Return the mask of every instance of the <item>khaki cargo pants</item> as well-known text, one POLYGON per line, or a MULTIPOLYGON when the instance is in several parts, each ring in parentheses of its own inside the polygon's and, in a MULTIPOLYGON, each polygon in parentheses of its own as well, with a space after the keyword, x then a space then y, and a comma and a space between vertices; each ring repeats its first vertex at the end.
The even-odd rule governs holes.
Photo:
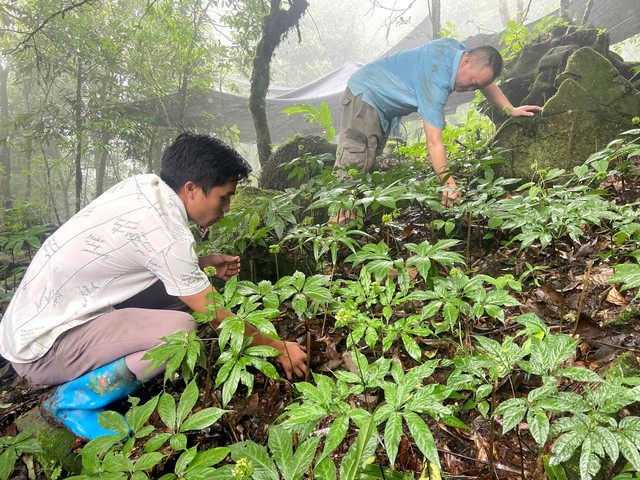
POLYGON ((335 165, 336 169, 340 169, 338 175, 344 177, 348 169, 353 167, 357 168, 362 172, 369 172, 377 168, 377 157, 381 154, 388 139, 388 133, 383 132, 377 112, 373 107, 362 100, 361 95, 356 96, 347 88, 341 98, 341 103, 343 107, 343 113, 335 165))

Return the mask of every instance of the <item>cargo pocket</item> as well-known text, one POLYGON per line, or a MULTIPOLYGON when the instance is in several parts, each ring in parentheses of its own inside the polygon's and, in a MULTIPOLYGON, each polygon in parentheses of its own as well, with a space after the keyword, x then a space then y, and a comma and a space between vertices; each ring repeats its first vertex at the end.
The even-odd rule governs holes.
POLYGON ((357 166, 362 170, 367 168, 368 142, 367 136, 361 132, 353 129, 347 129, 345 133, 345 138, 343 142, 341 142, 341 149, 337 166, 344 168, 352 166, 357 166))

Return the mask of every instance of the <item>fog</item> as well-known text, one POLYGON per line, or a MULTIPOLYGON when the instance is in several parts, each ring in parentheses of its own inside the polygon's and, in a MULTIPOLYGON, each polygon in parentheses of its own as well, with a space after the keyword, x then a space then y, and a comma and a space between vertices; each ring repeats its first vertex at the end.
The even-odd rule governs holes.
MULTIPOLYGON (((429 14, 428 1, 390 0, 309 0, 310 5, 300 24, 301 44, 295 34, 290 34, 277 51, 272 72, 273 85, 299 86, 330 72, 349 61, 368 62, 380 56, 414 30, 429 14)), ((498 6, 500 2, 507 6, 502 15, 507 14, 516 19, 519 4, 526 8, 526 2, 515 0, 485 0, 481 2, 465 0, 442 1, 441 23, 442 27, 461 40, 479 33, 495 33, 504 29, 498 6)), ((558 8, 559 0, 532 0, 526 22, 532 21, 558 8)))

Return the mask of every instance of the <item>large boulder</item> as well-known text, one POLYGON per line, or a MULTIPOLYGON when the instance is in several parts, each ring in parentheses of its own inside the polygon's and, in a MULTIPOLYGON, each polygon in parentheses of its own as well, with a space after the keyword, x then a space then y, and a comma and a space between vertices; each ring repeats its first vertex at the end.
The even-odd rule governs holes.
MULTIPOLYGON (((514 105, 532 104, 543 105, 556 93, 558 86, 556 80, 557 76, 565 70, 569 57, 579 49, 583 47, 589 47, 607 58, 623 77, 632 82, 634 75, 632 68, 638 63, 626 62, 618 55, 609 49, 609 35, 600 29, 571 26, 557 26, 551 29, 546 36, 535 42, 525 45, 517 57, 505 63, 504 73, 501 88, 514 105)), ((499 110, 491 109, 490 114, 494 119, 502 121, 506 119, 499 110)), ((637 83, 636 88, 640 87, 637 83)))
POLYGON ((262 167, 259 184, 261 188, 276 190, 284 190, 291 187, 296 187, 307 181, 312 176, 318 173, 322 166, 332 166, 335 161, 335 157, 337 146, 329 142, 321 136, 313 135, 295 135, 275 149, 269 158, 262 167), (300 158, 304 156, 312 156, 320 158, 321 166, 316 161, 309 165, 304 165, 305 175, 301 177, 288 178, 290 171, 284 167, 295 159, 300 158))
POLYGON ((545 102, 543 113, 534 117, 514 118, 507 121, 499 128, 491 145, 502 152, 503 163, 494 168, 500 176, 530 180, 535 169, 561 168, 570 171, 573 167, 581 164, 593 153, 601 149, 622 132, 633 127, 632 118, 640 113, 640 92, 618 72, 609 60, 592 48, 582 46, 568 57, 564 71, 556 79, 557 91, 545 102))

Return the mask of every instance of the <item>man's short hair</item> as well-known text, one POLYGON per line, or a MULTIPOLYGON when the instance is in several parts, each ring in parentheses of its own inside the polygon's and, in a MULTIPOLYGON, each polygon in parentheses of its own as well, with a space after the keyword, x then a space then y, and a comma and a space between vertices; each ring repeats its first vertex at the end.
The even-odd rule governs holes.
POLYGON ((503 58, 498 50, 491 46, 481 46, 472 49, 467 52, 480 67, 487 67, 491 68, 493 75, 493 79, 497 78, 503 70, 503 58))
POLYGON ((211 188, 222 185, 230 181, 239 181, 248 179, 251 168, 247 161, 234 149, 219 140, 209 136, 190 133, 182 133, 165 151, 162 158, 161 179, 177 192, 183 187, 186 182, 191 181, 208 193, 211 188))

